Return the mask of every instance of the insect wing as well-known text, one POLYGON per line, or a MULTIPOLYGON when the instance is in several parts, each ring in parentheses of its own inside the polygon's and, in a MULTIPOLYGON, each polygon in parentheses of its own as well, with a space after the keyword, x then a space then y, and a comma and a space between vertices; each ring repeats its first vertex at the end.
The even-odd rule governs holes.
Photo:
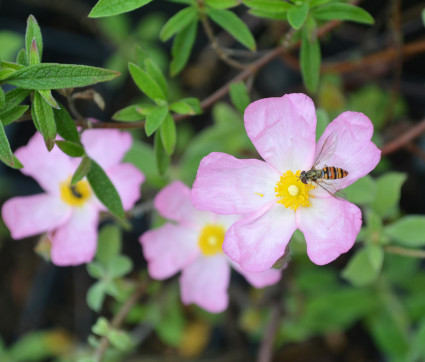
POLYGON ((333 197, 341 200, 342 199, 345 197, 343 190, 336 188, 335 185, 329 182, 327 182, 322 179, 315 181, 316 185, 318 186, 325 191, 330 195, 333 197))
POLYGON ((323 144, 318 154, 317 154, 313 164, 313 170, 320 163, 325 159, 329 157, 335 152, 337 141, 337 135, 334 131, 328 135, 323 144))

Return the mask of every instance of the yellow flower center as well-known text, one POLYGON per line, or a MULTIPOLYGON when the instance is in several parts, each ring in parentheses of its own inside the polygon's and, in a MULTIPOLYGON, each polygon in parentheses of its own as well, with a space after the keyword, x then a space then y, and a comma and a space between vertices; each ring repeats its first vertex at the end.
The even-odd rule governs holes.
POLYGON ((218 253, 222 253, 222 245, 224 240, 225 232, 225 228, 220 225, 215 225, 209 224, 204 226, 201 232, 198 240, 198 244, 200 248, 203 255, 206 256, 210 256, 214 255, 218 253))
POLYGON ((305 184, 301 182, 299 178, 301 171, 296 171, 295 175, 292 171, 288 171, 282 175, 276 185, 275 190, 276 195, 277 199, 277 203, 283 204, 286 208, 290 208, 295 211, 300 206, 305 207, 309 207, 312 205, 309 201, 309 191, 315 188, 315 186, 311 184, 305 184))
POLYGON ((66 180, 68 181, 60 183, 60 194, 63 201, 68 204, 72 206, 81 206, 90 198, 91 194, 91 188, 86 180, 79 181, 76 185, 70 187, 70 179, 66 180))

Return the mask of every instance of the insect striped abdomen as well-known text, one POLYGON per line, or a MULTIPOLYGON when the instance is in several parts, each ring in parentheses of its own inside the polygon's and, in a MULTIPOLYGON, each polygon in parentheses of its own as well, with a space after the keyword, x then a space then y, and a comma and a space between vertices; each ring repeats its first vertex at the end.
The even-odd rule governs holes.
POLYGON ((342 169, 342 168, 333 167, 329 167, 327 166, 323 168, 324 177, 322 178, 327 179, 340 179, 345 177, 349 174, 348 173, 347 171, 342 169))

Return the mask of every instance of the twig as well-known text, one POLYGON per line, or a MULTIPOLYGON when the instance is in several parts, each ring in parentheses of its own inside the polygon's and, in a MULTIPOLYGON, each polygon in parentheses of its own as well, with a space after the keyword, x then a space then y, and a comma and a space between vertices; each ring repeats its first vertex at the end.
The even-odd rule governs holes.
POLYGON ((271 361, 273 352, 273 347, 275 339, 276 334, 278 330, 280 324, 282 312, 282 309, 280 305, 280 299, 274 303, 272 307, 269 324, 268 324, 266 332, 261 344, 258 356, 258 362, 267 362, 271 361))
POLYGON ((384 251, 394 254, 411 257, 425 259, 425 250, 413 249, 405 248, 397 246, 395 246, 389 245, 384 247, 384 251))
MULTIPOLYGON (((283 46, 279 46, 266 53, 256 61, 252 63, 231 80, 201 102, 201 108, 205 111, 228 93, 231 83, 243 81, 266 65, 272 60, 284 52, 296 47, 300 47, 300 42, 293 43, 287 49, 283 46)), ((139 122, 126 123, 110 122, 100 122, 91 124, 92 128, 105 128, 128 129, 132 129, 144 127, 145 121, 141 121, 139 122)), ((317 34, 318 37, 322 37, 341 23, 341 21, 334 20, 327 23, 318 29, 317 34)), ((174 121, 178 122, 191 116, 187 114, 180 114, 173 116, 174 121)), ((79 126, 85 127, 83 126, 85 125, 78 121, 75 123, 79 126)))
POLYGON ((248 65, 239 62, 233 59, 232 60, 221 47, 218 42, 215 36, 207 16, 202 10, 204 6, 204 0, 198 0, 198 6, 201 11, 199 12, 202 25, 207 36, 210 41, 211 46, 216 53, 219 58, 229 65, 235 68, 240 69, 245 69, 248 65))
POLYGON ((405 146, 409 143, 414 139, 420 136, 425 130, 425 118, 422 121, 398 137, 394 140, 388 143, 382 147, 382 156, 386 156, 392 153, 405 146))
MULTIPOLYGON (((124 321, 133 306, 140 298, 144 293, 149 283, 150 279, 146 279, 141 282, 133 293, 113 318, 110 324, 112 328, 118 328, 124 321)), ((95 358, 96 362, 101 362, 105 353, 109 346, 110 342, 108 338, 104 336, 100 341, 99 345, 95 353, 95 358)))

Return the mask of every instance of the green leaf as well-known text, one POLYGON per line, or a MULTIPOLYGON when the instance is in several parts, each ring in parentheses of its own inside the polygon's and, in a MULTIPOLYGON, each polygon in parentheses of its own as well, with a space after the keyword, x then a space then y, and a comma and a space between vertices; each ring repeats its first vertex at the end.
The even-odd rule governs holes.
POLYGON ((308 4, 305 2, 298 6, 293 6, 288 10, 287 15, 288 21, 293 28, 297 30, 300 29, 305 22, 308 14, 309 8, 308 4))
POLYGON ((166 41, 167 40, 177 33, 181 31, 197 19, 197 9, 191 6, 183 9, 178 12, 169 19, 163 27, 160 32, 159 36, 162 41, 166 41))
POLYGON ((252 15, 256 17, 270 19, 281 21, 282 20, 287 20, 287 15, 286 13, 272 12, 254 9, 252 9, 248 12, 252 15))
POLYGON ((210 7, 218 9, 225 9, 237 6, 241 2, 238 0, 205 0, 205 4, 210 7))
POLYGON ((142 171, 146 178, 146 183, 158 189, 162 188, 165 184, 165 182, 159 175, 157 168, 154 151, 151 145, 142 142, 135 139, 130 149, 124 157, 123 162, 132 164, 142 171))
POLYGON ((120 0, 99 0, 93 8, 88 16, 92 18, 104 17, 109 16, 115 15, 131 11, 141 7, 151 2, 153 0, 124 0, 126 1, 120 0))
POLYGON ((118 72, 101 68, 83 65, 62 64, 50 63, 42 63, 21 68, 10 75, 3 81, 21 88, 36 90, 45 90, 66 88, 81 87, 98 83, 110 80, 121 74, 118 72))
POLYGON ((148 137, 152 135, 161 125, 165 119, 168 113, 168 109, 167 105, 166 105, 154 108, 151 112, 149 112, 146 118, 145 129, 146 134, 148 137))
POLYGON ((63 140, 58 140, 54 142, 56 143, 56 145, 66 154, 71 157, 80 157, 84 156, 85 152, 84 148, 80 143, 76 143, 71 141, 63 140))
POLYGON ((0 159, 7 165, 14 168, 15 164, 13 154, 3 126, 2 122, 0 122, 0 159))
POLYGON ((398 209, 398 205, 402 186, 407 177, 405 173, 389 172, 377 179, 376 183, 377 189, 376 196, 374 200, 371 205, 373 210, 382 217, 387 217, 394 214, 398 209))
MULTIPOLYGON (((130 105, 120 110, 113 114, 112 119, 119 121, 126 122, 136 122, 145 119, 145 114, 144 114, 140 112, 141 106, 137 105, 130 105)), ((151 110, 155 106, 150 105, 151 110)))
POLYGON ((342 272, 342 276, 352 284, 357 287, 360 287, 368 285, 375 281, 379 275, 383 263, 384 251, 379 245, 369 244, 360 250, 352 257, 347 265, 342 272))
POLYGON ((160 134, 160 132, 156 132, 155 134, 154 143, 154 147, 156 163, 158 170, 159 175, 164 175, 168 168, 170 164, 171 160, 170 158, 165 151, 162 142, 160 134))
POLYGON ((102 336, 106 336, 110 331, 110 325, 107 319, 106 318, 101 316, 101 317, 98 318, 96 322, 92 327, 92 332, 98 335, 102 336))
POLYGON ((366 24, 373 24, 374 20, 372 16, 365 10, 359 7, 349 4, 341 3, 338 2, 326 4, 313 10, 312 11, 314 18, 325 21, 336 20, 351 21, 366 24))
POLYGON ((374 180, 371 176, 367 175, 362 178, 357 180, 356 182, 344 189, 345 194, 347 195, 347 199, 352 202, 356 204, 363 204, 367 205, 371 203, 375 198, 377 188, 374 180))
POLYGON ((4 126, 5 126, 13 122, 19 118, 28 110, 29 106, 25 105, 19 105, 12 108, 8 109, 4 111, 0 112, 0 119, 3 125, 4 126))
POLYGON ((53 97, 50 90, 39 90, 38 93, 40 93, 40 94, 47 103, 48 104, 52 107, 56 109, 58 109, 60 108, 58 104, 54 98, 53 97))
POLYGON ((423 26, 425 26, 425 10, 424 8, 421 12, 421 17, 423 26))
POLYGON ((421 247, 425 245, 425 216, 421 215, 408 215, 388 225, 384 229, 385 233, 392 239, 401 245, 411 247, 421 247))
POLYGON ((145 70, 152 78, 158 85, 161 89, 166 99, 168 96, 168 86, 165 78, 157 64, 150 58, 148 58, 144 60, 145 70))
POLYGON ((100 229, 98 240, 98 246, 96 254, 96 259, 104 265, 106 265, 118 255, 121 249, 122 240, 122 236, 121 229, 115 225, 106 225, 100 229))
POLYGON ((249 105, 250 101, 250 99, 245 83, 241 82, 236 82, 238 83, 231 83, 230 86, 230 95, 232 102, 239 111, 243 114, 245 110, 245 108, 249 105))
POLYGON ((70 182, 70 186, 74 186, 85 177, 86 177, 89 172, 91 168, 91 159, 87 156, 85 155, 82 159, 79 165, 73 175, 70 182))
POLYGON ((166 152, 170 157, 174 151, 176 143, 176 130, 175 123, 173 119, 169 113, 167 113, 166 117, 160 128, 160 132, 162 143, 166 152))
POLYGON ((0 81, 2 81, 2 82, 11 75, 15 73, 15 71, 14 69, 6 68, 2 68, 4 69, 0 69, 0 81))
POLYGON ((35 92, 33 101, 31 109, 34 124, 37 129, 43 136, 46 146, 49 151, 54 147, 54 142, 56 135, 56 127, 53 110, 44 100, 41 95, 37 92, 35 92))
POLYGON ((185 98, 170 104, 169 109, 177 113, 182 114, 188 114, 192 115, 197 114, 201 114, 202 112, 200 102, 198 98, 185 98))
POLYGON ((0 110, 4 108, 5 104, 5 94, 2 88, 0 86, 0 110))
POLYGON ((207 13, 210 18, 216 23, 228 32, 237 40, 247 47, 248 49, 255 50, 256 48, 255 40, 246 24, 235 14, 228 10, 222 10, 210 8, 207 8, 207 13))
POLYGON ((307 29, 303 30, 300 54, 301 72, 303 77, 304 83, 307 89, 311 93, 316 93, 319 83, 321 60, 321 54, 319 40, 315 37, 312 41, 310 38, 307 29))
MULTIPOLYGON (((1 43, 0 52, 0 59, 8 61, 12 61, 16 56, 18 52, 22 47, 24 42, 21 34, 13 31, 3 30, 0 33, 0 45, 1 43)), ((25 53, 25 50, 22 51, 25 53)))
POLYGON ((37 46, 36 40, 34 39, 33 38, 31 46, 30 51, 29 65, 39 64, 40 62, 40 57, 39 52, 37 46))
POLYGON ((129 63, 129 70, 132 77, 134 81, 141 91, 145 93, 147 96, 155 101, 160 100, 166 101, 166 97, 160 86, 156 82, 149 74, 140 68, 140 67, 133 63, 129 63))
POLYGON ((132 346, 133 345, 132 340, 129 334, 129 333, 122 331, 115 330, 111 330, 108 334, 108 338, 112 345, 119 350, 124 351, 128 351, 132 346))
POLYGON ((28 90, 18 88, 14 88, 16 89, 11 90, 6 93, 5 94, 5 102, 4 107, 2 111, 5 110, 10 109, 18 105, 28 96, 29 92, 28 90))
POLYGON ((96 279, 101 279, 105 276, 106 272, 104 267, 98 262, 96 261, 97 262, 92 262, 86 265, 87 271, 90 276, 96 279))
POLYGON ((22 66, 27 65, 26 62, 26 53, 25 49, 21 49, 18 53, 16 57, 16 63, 22 65, 22 66))
POLYGON ((115 187, 112 183, 109 178, 101 167, 93 160, 91 162, 92 164, 90 170, 87 175, 87 179, 96 196, 106 207, 111 213, 120 219, 123 219, 125 215, 120 197, 115 187))
POLYGON ((171 52, 172 56, 172 60, 170 64, 170 74, 173 76, 177 75, 180 71, 184 68, 188 61, 196 38, 197 30, 197 20, 193 21, 179 32, 177 34, 174 40, 171 52))
POLYGON ((80 137, 74 121, 66 109, 62 106, 58 109, 53 109, 57 130, 59 135, 64 139, 76 143, 80 143, 80 137))
POLYGON ((292 6, 289 2, 287 2, 279 0, 243 0, 243 3, 250 8, 262 11, 273 13, 284 13, 288 11, 292 6))
POLYGON ((105 294, 106 286, 104 282, 96 282, 95 284, 91 286, 87 292, 87 303, 90 308, 96 312, 100 312, 105 296, 105 294))
POLYGON ((26 55, 27 60, 29 64, 31 57, 31 49, 34 38, 36 42, 36 46, 38 50, 39 58, 40 62, 42 58, 43 48, 43 43, 41 31, 36 19, 33 15, 30 15, 27 20, 27 25, 25 37, 26 55))
POLYGON ((116 255, 116 256, 109 260, 107 267, 108 273, 114 278, 118 278, 123 276, 131 271, 133 266, 131 259, 126 256, 120 255, 116 255))

